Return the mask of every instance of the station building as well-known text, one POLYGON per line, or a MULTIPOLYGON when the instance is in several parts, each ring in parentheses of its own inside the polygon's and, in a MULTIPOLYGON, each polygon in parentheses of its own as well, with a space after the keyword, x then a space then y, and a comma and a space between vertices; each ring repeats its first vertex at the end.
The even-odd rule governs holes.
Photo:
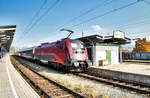
POLYGON ((120 46, 124 44, 129 44, 131 41, 131 39, 126 37, 125 36, 124 32, 119 31, 115 31, 112 36, 106 36, 94 35, 78 38, 77 39, 82 41, 82 43, 83 41, 86 47, 87 47, 89 59, 91 60, 93 65, 96 66, 106 65, 117 64, 122 61, 122 53, 120 48, 121 48, 120 46))

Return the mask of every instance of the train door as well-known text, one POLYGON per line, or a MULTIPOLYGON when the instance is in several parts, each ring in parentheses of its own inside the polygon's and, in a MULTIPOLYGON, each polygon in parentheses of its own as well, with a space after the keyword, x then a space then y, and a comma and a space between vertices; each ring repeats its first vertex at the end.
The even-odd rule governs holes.
POLYGON ((65 42, 61 43, 59 48, 61 49, 60 55, 61 53, 60 57, 61 55, 64 60, 68 57, 68 55, 67 51, 68 53, 67 48, 65 42))
POLYGON ((108 64, 111 64, 111 50, 106 50, 106 59, 108 60, 108 64))
POLYGON ((88 59, 92 61, 92 47, 88 47, 87 49, 88 55, 88 59))
POLYGON ((93 66, 94 62, 94 55, 93 46, 88 46, 87 48, 88 58, 91 62, 93 66))

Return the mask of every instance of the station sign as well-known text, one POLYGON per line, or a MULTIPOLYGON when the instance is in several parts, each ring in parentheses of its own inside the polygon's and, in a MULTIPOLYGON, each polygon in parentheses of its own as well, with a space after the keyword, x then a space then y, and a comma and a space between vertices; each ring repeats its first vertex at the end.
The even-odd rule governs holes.
POLYGON ((114 35, 113 33, 114 38, 119 38, 124 39, 125 37, 125 36, 124 32, 122 32, 118 30, 119 31, 114 31, 114 35))

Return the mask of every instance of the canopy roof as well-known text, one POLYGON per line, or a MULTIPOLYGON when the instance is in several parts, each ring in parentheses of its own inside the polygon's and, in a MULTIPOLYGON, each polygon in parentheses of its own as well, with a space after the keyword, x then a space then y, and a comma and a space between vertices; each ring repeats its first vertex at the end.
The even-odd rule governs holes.
POLYGON ((124 44, 129 44, 131 41, 131 39, 126 37, 122 38, 114 38, 114 36, 104 36, 96 35, 92 35, 90 36, 89 36, 78 38, 77 39, 82 41, 83 42, 87 45, 92 45, 96 43, 102 43, 115 44, 121 44, 119 45, 124 44))
POLYGON ((15 30, 16 30, 16 25, 11 25, 9 26, 0 26, 0 46, 3 47, 4 47, 8 52, 13 39, 15 30))

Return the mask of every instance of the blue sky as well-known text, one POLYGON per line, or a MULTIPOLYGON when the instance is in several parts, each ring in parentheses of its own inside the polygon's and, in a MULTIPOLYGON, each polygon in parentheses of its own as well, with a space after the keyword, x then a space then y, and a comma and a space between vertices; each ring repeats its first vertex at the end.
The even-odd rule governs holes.
MULTIPOLYGON (((132 38, 139 38, 147 37, 148 40, 150 40, 150 4, 143 2, 143 1, 136 4, 101 17, 75 27, 70 28, 70 26, 74 25, 91 18, 96 16, 101 15, 107 12, 120 7, 136 1, 136 0, 59 0, 59 1, 56 6, 52 9, 28 32, 26 32, 26 28, 35 14, 37 12, 44 1, 45 0, 0 0, 0 13, 1 11, 0 20, 0 25, 17 25, 14 41, 13 40, 12 46, 18 47, 20 48, 25 47, 29 47, 40 44, 40 43, 45 42, 50 42, 58 40, 67 36, 69 34, 65 32, 60 32, 57 28, 73 18, 78 16, 90 9, 98 5, 100 6, 93 11, 83 16, 72 22, 66 24, 65 26, 61 27, 62 28, 67 28, 72 30, 75 31, 75 32, 72 37, 73 38, 81 37, 81 32, 84 32, 84 36, 96 34, 105 35, 112 35, 114 30, 120 30, 124 32, 127 37, 132 38), (106 2, 113 1, 107 4, 103 3, 106 1, 108 1, 106 2)), ((35 18, 36 19, 50 7, 56 0, 47 0, 46 4, 40 12, 35 18)), ((144 1, 150 2, 150 0, 146 0, 144 1)))

